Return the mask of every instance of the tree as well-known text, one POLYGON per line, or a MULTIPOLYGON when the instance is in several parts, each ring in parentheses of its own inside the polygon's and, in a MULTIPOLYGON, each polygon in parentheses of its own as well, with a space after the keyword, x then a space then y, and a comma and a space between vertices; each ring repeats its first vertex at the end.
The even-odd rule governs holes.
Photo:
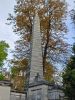
MULTIPOLYGON (((43 73, 45 74, 48 67, 52 69, 50 66, 46 67, 47 63, 51 65, 56 62, 63 62, 67 60, 63 60, 67 57, 64 57, 66 54, 67 45, 63 40, 64 33, 67 31, 66 26, 63 20, 65 18, 64 15, 66 14, 65 11, 65 3, 58 0, 54 1, 55 0, 17 0, 17 3, 14 9, 15 13, 15 16, 14 16, 10 14, 9 15, 8 21, 9 19, 11 24, 12 22, 14 26, 14 32, 15 32, 21 36, 20 40, 15 43, 17 43, 16 48, 16 52, 15 50, 14 56, 17 60, 21 60, 25 58, 27 58, 28 61, 30 61, 31 50, 32 34, 33 19, 35 15, 36 9, 37 9, 38 14, 40 18, 41 33, 42 39, 42 44, 43 60, 43 73)), ((49 77, 48 79, 50 79, 49 77)), ((30 65, 30 62, 29 63, 30 65)), ((53 74, 53 71, 52 72, 53 74)))
POLYGON ((75 100, 75 45, 74 43, 72 50, 73 50, 73 54, 68 62, 68 63, 63 74, 63 80, 64 90, 67 97, 68 95, 68 99, 71 100, 75 100))
MULTIPOLYGON (((10 46, 6 43, 4 42, 6 41, 0 41, 0 69, 1 71, 3 64, 4 66, 4 60, 6 60, 7 56, 8 55, 7 50, 9 47, 10 46)), ((0 80, 3 80, 4 78, 3 74, 0 72, 0 80)))
POLYGON ((24 91, 26 78, 25 74, 26 68, 27 70, 28 63, 27 59, 24 59, 20 60, 12 60, 12 62, 10 62, 14 65, 13 66, 11 69, 11 78, 12 84, 12 88, 18 90, 16 91, 23 92, 24 91))
POLYGON ((49 64, 51 63, 46 62, 45 68, 46 66, 44 74, 45 81, 46 79, 48 82, 52 82, 53 80, 53 75, 55 70, 54 69, 53 65, 49 64))
POLYGON ((0 81, 5 79, 4 78, 4 77, 2 73, 0 73, 0 81))
POLYGON ((0 67, 2 67, 4 63, 4 60, 6 60, 7 56, 8 55, 7 50, 9 47, 10 46, 6 43, 4 42, 6 41, 0 41, 0 67))
MULTIPOLYGON (((75 44, 74 42, 72 49, 73 53, 72 51, 72 56, 70 58, 70 60, 69 60, 67 65, 63 73, 63 77, 62 75, 63 79, 63 83, 65 95, 67 96, 69 100, 75 100, 75 44)), ((75 26, 75 11, 73 8, 70 12, 72 21, 73 21, 73 22, 75 26)))

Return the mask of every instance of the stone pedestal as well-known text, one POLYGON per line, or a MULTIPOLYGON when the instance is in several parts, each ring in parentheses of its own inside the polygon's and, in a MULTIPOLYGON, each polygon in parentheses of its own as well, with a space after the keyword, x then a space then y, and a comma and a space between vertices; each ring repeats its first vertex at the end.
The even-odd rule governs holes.
POLYGON ((29 84, 28 95, 28 99, 26 100, 48 100, 48 82, 47 82, 44 80, 39 77, 41 76, 36 76, 33 82, 29 84))
POLYGON ((38 75, 37 75, 32 83, 29 84, 29 87, 27 95, 28 95, 27 99, 25 100, 64 100, 64 94, 61 87, 58 85, 52 84, 54 83, 49 83, 49 82, 43 79, 38 75))
POLYGON ((28 94, 29 92, 29 98, 28 96, 29 99, 27 100, 48 100, 47 95, 47 88, 49 88, 45 85, 41 85, 37 86, 29 88, 28 94))

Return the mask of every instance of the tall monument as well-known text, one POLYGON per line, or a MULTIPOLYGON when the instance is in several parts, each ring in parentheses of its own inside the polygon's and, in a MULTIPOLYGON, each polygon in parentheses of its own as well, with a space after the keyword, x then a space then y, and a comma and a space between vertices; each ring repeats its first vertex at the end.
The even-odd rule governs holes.
POLYGON ((30 71, 27 72, 31 73, 29 75, 29 81, 28 81, 29 83, 26 95, 26 100, 62 100, 60 99, 58 98, 63 94, 62 91, 57 88, 57 85, 55 89, 54 87, 56 86, 54 84, 50 84, 48 81, 44 80, 43 75, 43 62, 42 55, 41 40, 40 25, 40 20, 38 15, 37 12, 34 18, 33 30, 32 39, 32 47, 31 62, 30 71))
POLYGON ((39 74, 42 78, 43 76, 43 66, 42 62, 43 64, 42 56, 42 52, 41 43, 41 39, 40 26, 40 20, 38 15, 36 11, 35 19, 34 17, 34 21, 33 24, 34 22, 33 26, 33 30, 32 34, 33 32, 32 37, 32 48, 31 61, 30 74, 30 78, 29 82, 31 83, 37 74, 39 74))
POLYGON ((33 32, 32 37, 32 48, 31 59, 30 74, 29 81, 29 85, 27 95, 27 100, 48 100, 46 94, 47 96, 47 90, 48 86, 45 86, 44 83, 46 83, 44 79, 43 78, 43 63, 42 54, 41 39, 40 24, 40 20, 38 15, 36 11, 36 13, 34 19, 33 25, 33 29, 32 34, 33 32))

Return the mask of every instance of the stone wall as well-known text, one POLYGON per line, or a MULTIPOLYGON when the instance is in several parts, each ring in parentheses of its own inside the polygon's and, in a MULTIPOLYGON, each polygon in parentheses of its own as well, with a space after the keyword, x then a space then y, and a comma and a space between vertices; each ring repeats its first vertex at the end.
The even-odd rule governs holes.
MULTIPOLYGON (((29 91, 30 95, 29 93, 30 97, 31 98, 27 100, 38 100, 36 98, 41 98, 39 100, 67 100, 65 99, 64 98, 64 94, 62 90, 60 89, 54 89, 56 88, 52 89, 52 86, 49 87, 49 89, 47 85, 40 85, 38 86, 30 87, 29 89, 30 93, 29 91)), ((9 92, 11 91, 11 90, 10 86, 6 86, 2 85, 1 87, 0 85, 0 100, 26 100, 25 98, 25 96, 26 98, 25 93, 9 92)))
POLYGON ((8 86, 0 86, 0 100, 10 100, 10 87, 8 86))
POLYGON ((10 95, 10 100, 25 100, 25 94, 21 93, 11 92, 10 95))
POLYGON ((48 92, 48 96, 49 100, 64 100, 64 93, 62 89, 60 88, 58 88, 54 87, 56 88, 50 87, 49 86, 48 92), (50 88, 51 88, 51 89, 50 90, 50 88))

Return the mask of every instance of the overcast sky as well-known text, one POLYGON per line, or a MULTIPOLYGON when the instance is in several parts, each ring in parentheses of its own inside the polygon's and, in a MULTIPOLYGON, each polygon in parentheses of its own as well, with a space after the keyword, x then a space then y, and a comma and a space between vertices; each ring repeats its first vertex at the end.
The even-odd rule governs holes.
POLYGON ((4 24, 8 22, 7 21, 6 19, 8 18, 8 13, 13 13, 14 10, 13 9, 15 4, 15 0, 0 0, 0 40, 5 40, 10 46, 12 50, 14 46, 14 41, 16 41, 17 37, 18 36, 14 34, 11 26, 9 25, 4 24))
MULTIPOLYGON (((16 33, 13 33, 12 27, 9 25, 9 26, 5 24, 7 21, 6 19, 8 18, 8 13, 13 13, 14 9, 14 5, 16 4, 15 0, 0 0, 0 41, 3 40, 4 40, 9 44, 11 49, 14 49, 14 42, 17 40, 18 36, 14 34, 16 33)), ((74 32, 73 25, 71 23, 70 16, 67 21, 68 29, 69 29, 68 36, 69 39, 68 40, 69 43, 73 43, 73 41, 72 37, 74 36, 74 32)), ((68 8, 70 11, 73 7, 74 9, 74 5, 73 1, 75 0, 66 0, 68 3, 68 8)))

